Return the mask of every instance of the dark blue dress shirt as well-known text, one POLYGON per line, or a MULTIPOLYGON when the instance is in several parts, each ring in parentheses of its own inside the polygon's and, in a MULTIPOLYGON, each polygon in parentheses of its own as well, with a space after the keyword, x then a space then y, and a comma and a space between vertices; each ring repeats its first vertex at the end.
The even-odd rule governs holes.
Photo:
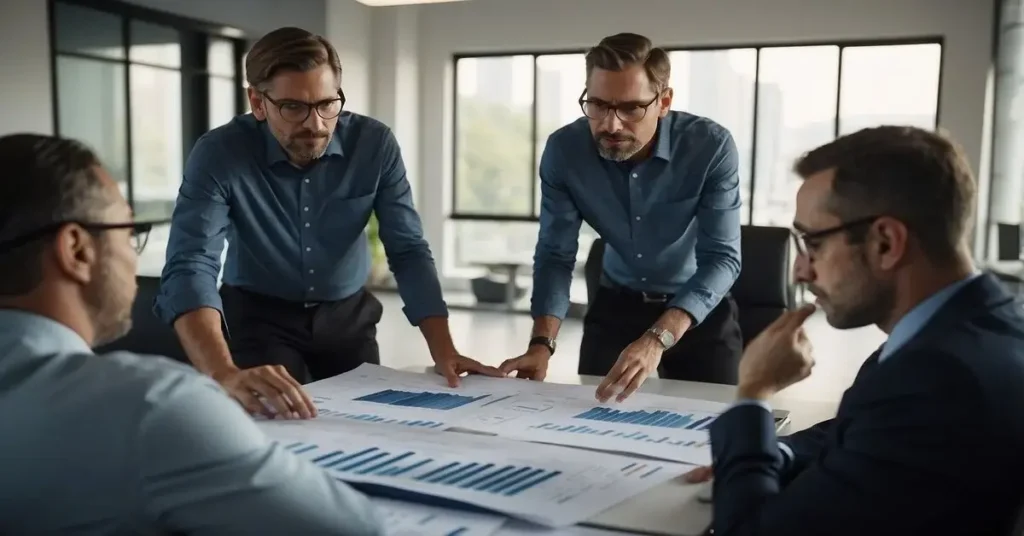
POLYGON ((535 257, 532 315, 564 318, 569 306, 569 289, 576 258, 580 225, 584 220, 607 242, 603 262, 604 276, 615 284, 641 291, 675 295, 667 305, 687 311, 698 325, 731 288, 740 272, 740 219, 739 160, 735 143, 727 129, 709 119, 674 110, 660 120, 652 157, 637 163, 618 163, 601 158, 585 117, 558 130, 549 137, 540 162, 541 194, 540 231, 535 257))
POLYGON ((160 293, 154 311, 169 324, 182 314, 205 306, 222 310, 217 282, 225 240, 230 244, 224 264, 223 284, 300 303, 339 300, 357 293, 368 281, 371 259, 365 229, 372 212, 377 214, 380 236, 405 305, 404 312, 413 325, 430 316, 448 316, 432 255, 423 234, 397 141, 388 127, 372 118, 346 112, 340 116, 334 135, 323 157, 303 169, 293 166, 265 124, 248 113, 200 137, 189 157, 174 211, 160 293))

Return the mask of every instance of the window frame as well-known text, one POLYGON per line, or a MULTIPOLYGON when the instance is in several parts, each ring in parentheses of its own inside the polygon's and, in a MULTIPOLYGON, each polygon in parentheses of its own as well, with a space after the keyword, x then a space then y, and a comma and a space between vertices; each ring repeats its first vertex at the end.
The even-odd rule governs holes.
MULTIPOLYGON (((452 91, 451 110, 452 124, 451 173, 449 178, 451 186, 451 195, 448 221, 532 222, 539 222, 536 199, 538 187, 536 176, 538 119, 538 107, 537 58, 541 56, 575 54, 585 54, 588 49, 576 48, 562 49, 513 49, 489 52, 467 53, 456 53, 452 55, 452 91), (533 56, 533 101, 531 105, 531 165, 534 169, 534 175, 530 180, 532 197, 530 216, 465 212, 458 209, 458 131, 459 95, 458 62, 462 59, 480 59, 513 56, 533 56)), ((840 115, 842 98, 843 54, 845 48, 862 47, 912 45, 940 45, 939 78, 935 116, 935 129, 941 124, 942 89, 944 78, 946 45, 944 36, 926 35, 924 36, 887 39, 811 40, 784 42, 733 43, 696 46, 663 46, 666 52, 726 51, 733 49, 754 49, 756 53, 753 86, 753 118, 751 130, 751 153, 748 161, 741 163, 750 169, 750 202, 746 208, 747 221, 754 222, 754 198, 757 185, 757 160, 758 106, 760 81, 761 53, 764 49, 817 46, 838 46, 838 62, 836 92, 836 106, 833 116, 833 135, 837 138, 840 130, 840 115)))
POLYGON ((134 191, 132 121, 131 65, 140 65, 178 71, 181 76, 182 163, 184 162, 198 138, 209 130, 209 86, 211 78, 228 78, 208 71, 208 44, 215 39, 225 39, 232 43, 233 62, 236 67, 234 79, 237 92, 234 105, 237 116, 245 112, 244 104, 246 99, 241 63, 249 44, 245 33, 238 28, 204 21, 115 0, 47 0, 49 40, 50 49, 51 99, 54 133, 61 135, 58 59, 62 57, 84 59, 122 65, 124 70, 126 153, 126 196, 130 206, 135 207, 134 191), (120 17, 123 58, 105 58, 99 55, 62 51, 58 49, 57 20, 58 4, 79 7, 106 13, 120 17), (181 65, 176 68, 131 59, 132 22, 149 23, 177 30, 181 38, 181 65))

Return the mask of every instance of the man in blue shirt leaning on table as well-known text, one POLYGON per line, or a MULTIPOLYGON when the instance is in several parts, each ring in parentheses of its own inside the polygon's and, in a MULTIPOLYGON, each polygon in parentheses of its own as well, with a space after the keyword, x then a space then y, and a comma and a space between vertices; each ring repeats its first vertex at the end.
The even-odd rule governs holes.
POLYGON ((542 380, 555 347, 556 334, 569 306, 569 288, 576 259, 581 222, 588 222, 606 242, 600 286, 586 313, 578 373, 606 376, 596 393, 601 401, 617 395, 620 401, 636 390, 654 369, 664 378, 734 384, 742 343, 735 304, 728 294, 740 271, 740 199, 737 148, 728 130, 709 119, 671 109, 670 66, 668 53, 640 35, 625 33, 605 38, 586 55, 587 86, 579 102, 585 116, 552 134, 540 160, 542 203, 535 259, 532 313, 536 321, 526 354, 501 364, 501 371, 542 380))
POLYGON ((207 535, 236 534, 327 534, 367 536, 383 532, 368 500, 327 473, 268 440, 247 414, 210 379, 167 358, 119 352, 96 356, 91 348, 120 337, 130 329, 137 259, 151 225, 135 220, 117 185, 90 150, 77 142, 47 136, 20 134, 0 137, 0 368, 0 476, 0 534, 171 534, 207 535))
POLYGON ((364 231, 373 213, 410 322, 421 329, 438 370, 455 387, 461 372, 500 373, 458 353, 450 336, 446 308, 429 246, 425 241, 397 141, 387 126, 370 118, 344 111, 339 55, 327 40, 298 28, 279 28, 260 39, 247 55, 246 70, 252 112, 204 135, 196 144, 188 160, 173 217, 161 291, 154 306, 158 315, 174 327, 192 363, 216 380, 251 413, 268 413, 258 397, 262 397, 280 417, 311 418, 317 412, 299 384, 344 373, 363 363, 379 363, 376 328, 382 314, 381 303, 365 289, 371 263, 364 231), (224 283, 218 293, 217 283, 225 237, 230 244, 225 262, 224 283))
MULTIPOLYGON (((715 420, 711 430, 714 484, 714 528, 716 536, 893 535, 1007 536, 1024 496, 1024 308, 995 277, 975 272, 966 240, 975 203, 975 187, 967 161, 950 139, 918 128, 888 126, 858 131, 812 151, 797 163, 796 172, 805 179, 798 193, 794 226, 798 252, 795 269, 797 280, 807 284, 832 327, 848 329, 874 324, 889 335, 885 344, 865 361, 851 387, 843 395, 836 417, 777 441, 769 401, 771 395, 808 376, 814 363, 802 324, 814 307, 787 313, 748 345, 739 368, 738 403, 715 420)), ((708 476, 706 468, 689 475, 693 481, 708 476)))

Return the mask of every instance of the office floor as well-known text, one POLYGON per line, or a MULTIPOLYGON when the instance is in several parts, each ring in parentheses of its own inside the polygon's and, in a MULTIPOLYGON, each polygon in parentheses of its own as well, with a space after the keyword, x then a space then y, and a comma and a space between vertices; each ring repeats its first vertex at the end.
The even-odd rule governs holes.
MULTIPOLYGON (((816 313, 806 323, 817 363, 810 378, 786 390, 784 394, 789 398, 822 401, 836 401, 850 384, 861 364, 885 339, 884 333, 873 327, 844 331, 835 330, 828 325, 823 315, 816 313)), ((450 324, 457 348, 464 354, 488 364, 499 365, 503 360, 521 353, 528 338, 532 322, 528 315, 485 311, 452 310, 450 314, 450 324)), ((384 315, 379 326, 378 337, 383 365, 395 368, 432 364, 425 344, 417 329, 409 325, 402 312, 402 302, 396 293, 377 293, 384 306, 384 315)), ((582 333, 582 323, 578 320, 567 320, 559 334, 559 351, 552 361, 549 370, 549 379, 556 381, 558 376, 575 374, 578 360, 578 349, 582 333)))

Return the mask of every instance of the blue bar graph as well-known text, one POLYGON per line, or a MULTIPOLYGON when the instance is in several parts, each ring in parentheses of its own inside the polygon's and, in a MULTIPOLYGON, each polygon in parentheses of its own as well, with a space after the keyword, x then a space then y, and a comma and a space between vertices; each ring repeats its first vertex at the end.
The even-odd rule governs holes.
POLYGON ((640 432, 634 432, 628 433, 610 429, 595 428, 584 425, 565 425, 554 423, 544 423, 530 427, 536 429, 557 432, 571 433, 639 441, 649 443, 662 443, 672 446, 680 446, 701 448, 710 445, 709 440, 682 440, 668 436, 650 435, 640 432))
POLYGON ((372 414, 364 413, 352 413, 335 411, 322 408, 318 410, 318 414, 322 416, 338 417, 353 420, 372 423, 391 424, 420 428, 441 428, 445 426, 445 423, 431 420, 413 419, 401 419, 387 418, 372 414))
POLYGON ((356 401, 364 401, 397 406, 425 408, 429 409, 448 410, 454 409, 487 397, 491 395, 483 395, 475 397, 445 393, 425 392, 414 392, 389 389, 355 398, 356 401))
POLYGON ((511 497, 521 494, 561 475, 562 471, 522 465, 455 461, 444 462, 421 456, 411 451, 392 452, 375 447, 368 447, 351 453, 301 442, 285 445, 286 449, 307 458, 315 464, 329 470, 356 475, 371 475, 381 477, 399 477, 426 483, 511 497))
POLYGON ((682 414, 662 410, 652 411, 622 411, 609 408, 595 407, 577 415, 573 418, 597 421, 632 424, 667 428, 697 430, 708 430, 715 417, 710 415, 682 414))

